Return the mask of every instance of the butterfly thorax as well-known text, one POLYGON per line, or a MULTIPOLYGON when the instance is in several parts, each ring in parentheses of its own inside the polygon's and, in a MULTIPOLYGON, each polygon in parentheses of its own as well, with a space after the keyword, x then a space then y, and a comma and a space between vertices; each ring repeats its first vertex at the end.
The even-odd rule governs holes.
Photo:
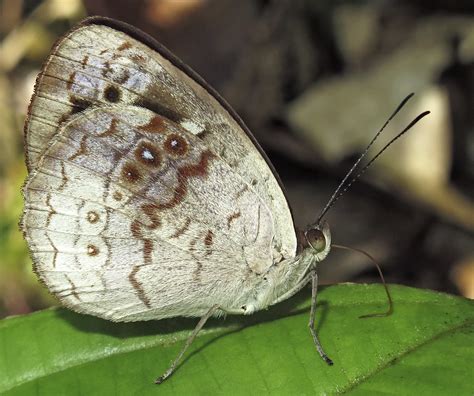
POLYGON ((249 314, 289 298, 307 284, 310 279, 310 273, 316 269, 317 263, 323 260, 328 254, 331 247, 331 236, 328 224, 326 222, 321 225, 310 226, 306 231, 302 233, 301 248, 299 253, 293 258, 285 259, 275 264, 262 276, 261 281, 250 301, 241 307, 241 312, 245 314, 249 314))

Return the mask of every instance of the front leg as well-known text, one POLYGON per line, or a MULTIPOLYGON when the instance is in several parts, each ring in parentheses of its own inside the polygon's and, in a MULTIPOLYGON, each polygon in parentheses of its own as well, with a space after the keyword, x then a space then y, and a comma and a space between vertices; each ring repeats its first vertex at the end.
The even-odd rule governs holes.
POLYGON ((310 317, 308 325, 313 338, 314 343, 318 352, 323 360, 329 365, 333 365, 333 362, 327 355, 324 351, 317 336, 316 331, 314 327, 317 296, 318 280, 318 274, 314 271, 310 273, 312 281, 312 295, 311 306, 310 317))

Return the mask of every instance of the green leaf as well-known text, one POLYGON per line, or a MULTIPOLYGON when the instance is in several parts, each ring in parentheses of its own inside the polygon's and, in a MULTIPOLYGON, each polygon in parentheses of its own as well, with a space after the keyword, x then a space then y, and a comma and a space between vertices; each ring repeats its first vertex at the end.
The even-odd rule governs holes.
POLYGON ((385 318, 358 319, 359 315, 380 311, 386 304, 383 289, 378 285, 354 285, 347 284, 323 288, 318 297, 317 326, 320 339, 327 353, 334 361, 334 366, 328 366, 321 360, 314 347, 307 327, 309 300, 308 290, 277 306, 249 317, 230 317, 210 320, 193 345, 176 373, 161 385, 153 385, 154 379, 161 374, 178 352, 195 324, 197 319, 174 319, 143 323, 117 324, 62 309, 52 309, 20 317, 8 318, 0 322, 0 393, 11 394, 67 395, 149 394, 172 395, 195 394, 336 394, 350 391, 355 394, 473 395, 474 391, 474 306, 472 301, 444 294, 398 286, 390 286, 395 306, 394 314, 385 318))

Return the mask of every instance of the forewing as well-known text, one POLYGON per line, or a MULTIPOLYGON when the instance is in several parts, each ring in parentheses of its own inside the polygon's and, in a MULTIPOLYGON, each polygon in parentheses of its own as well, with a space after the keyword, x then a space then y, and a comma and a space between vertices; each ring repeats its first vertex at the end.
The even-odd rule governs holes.
POLYGON ((249 185, 265 203, 273 215, 274 234, 273 243, 276 251, 282 258, 293 257, 296 251, 296 238, 290 209, 277 179, 261 151, 242 122, 222 99, 197 76, 152 39, 127 25, 102 18, 91 18, 73 30, 58 42, 44 66, 38 79, 25 131, 27 163, 30 170, 34 169, 60 126, 75 114, 94 107, 113 104, 132 104, 149 109, 181 126, 203 143, 249 185))
POLYGON ((53 142, 36 165, 24 188, 26 206, 22 226, 29 244, 37 273, 55 295, 73 309, 114 320, 141 320, 180 315, 201 315, 215 303, 232 310, 245 302, 262 273, 275 261, 273 244, 274 222, 270 208, 250 185, 200 139, 176 123, 149 110, 134 106, 119 105, 91 108, 76 115, 61 127, 53 142))

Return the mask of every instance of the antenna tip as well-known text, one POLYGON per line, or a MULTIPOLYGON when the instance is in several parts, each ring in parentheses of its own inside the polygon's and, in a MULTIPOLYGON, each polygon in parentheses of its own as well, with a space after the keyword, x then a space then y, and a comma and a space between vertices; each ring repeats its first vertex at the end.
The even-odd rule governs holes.
POLYGON ((432 111, 428 111, 428 110, 423 112, 418 116, 418 120, 432 113, 430 112, 432 111))

